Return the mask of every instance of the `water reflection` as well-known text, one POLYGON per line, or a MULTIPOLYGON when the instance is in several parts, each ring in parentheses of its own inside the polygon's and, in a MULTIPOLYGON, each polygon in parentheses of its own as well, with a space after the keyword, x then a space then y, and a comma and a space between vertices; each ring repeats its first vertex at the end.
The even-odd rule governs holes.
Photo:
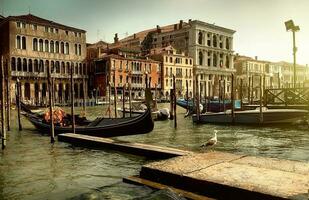
MULTIPOLYGON (((9 134, 7 148, 0 155, 0 199, 127 199, 158 199, 167 194, 168 198, 170 193, 163 191, 157 192, 145 187, 138 186, 122 183, 122 178, 139 173, 140 166, 150 161, 144 158, 113 151, 97 150, 75 147, 65 143, 57 142, 53 145, 50 144, 50 138, 37 132, 28 121, 22 120, 24 131, 18 131, 16 122, 12 120, 12 130, 9 134)), ((172 121, 155 122, 155 129, 149 134, 134 136, 118 137, 117 139, 179 148, 187 150, 201 151, 199 146, 213 136, 213 131, 218 130, 218 137, 219 143, 211 149, 222 151, 280 158, 309 161, 309 138, 308 129, 300 129, 295 126, 269 127, 231 126, 205 125, 193 125, 190 118, 183 118, 185 110, 178 108, 178 127, 174 130, 172 121)), ((88 109, 88 115, 92 119, 106 111, 102 106, 88 109)), ((16 120, 16 115, 11 117, 16 120)), ((171 200, 175 196, 171 195, 171 200)))

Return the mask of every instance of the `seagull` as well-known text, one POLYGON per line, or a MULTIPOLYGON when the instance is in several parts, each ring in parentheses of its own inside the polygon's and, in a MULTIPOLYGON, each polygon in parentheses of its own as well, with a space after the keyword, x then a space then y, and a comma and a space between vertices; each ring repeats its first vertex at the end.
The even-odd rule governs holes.
POLYGON ((215 130, 214 131, 214 137, 213 137, 210 139, 205 143, 200 146, 200 147, 204 147, 213 146, 217 143, 217 132, 219 131, 215 130))

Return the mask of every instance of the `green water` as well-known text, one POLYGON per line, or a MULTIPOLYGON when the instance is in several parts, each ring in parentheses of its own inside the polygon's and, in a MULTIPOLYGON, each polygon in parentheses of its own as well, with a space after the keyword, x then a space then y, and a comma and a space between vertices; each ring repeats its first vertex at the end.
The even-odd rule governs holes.
MULTIPOLYGON (((179 199, 167 191, 155 191, 145 187, 122 183, 122 177, 138 174, 142 165, 152 161, 144 158, 114 151, 95 150, 71 146, 70 144, 58 142, 52 145, 48 136, 37 132, 34 128, 26 119, 22 120, 24 131, 18 131, 16 113, 12 112, 12 129, 8 134, 8 140, 7 147, 4 151, 0 150, 0 199, 102 199, 179 199)), ((178 107, 178 127, 174 130, 172 121, 155 122, 155 128, 151 133, 143 135, 123 137, 117 137, 123 140, 173 147, 186 150, 203 151, 199 146, 213 136, 213 131, 218 129, 218 137, 219 143, 212 149, 221 151, 304 161, 309 161, 309 140, 308 127, 291 125, 278 127, 223 126, 213 125, 194 125, 190 118, 183 118, 185 110, 178 107)), ((87 116, 91 118, 105 113, 106 109, 102 107, 87 108, 87 116)), ((168 105, 161 105, 161 107, 168 107, 168 105)))

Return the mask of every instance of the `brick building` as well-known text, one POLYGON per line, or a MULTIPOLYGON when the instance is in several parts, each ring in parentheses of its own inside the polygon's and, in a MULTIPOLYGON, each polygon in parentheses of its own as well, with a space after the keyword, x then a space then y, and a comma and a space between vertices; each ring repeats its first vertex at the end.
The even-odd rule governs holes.
POLYGON ((88 74, 85 61, 86 55, 86 32, 83 30, 64 25, 29 14, 28 15, 12 16, 0 19, 0 26, 1 30, 0 35, 0 53, 4 58, 5 70, 8 70, 11 77, 10 89, 13 102, 15 98, 15 86, 17 78, 21 81, 21 97, 23 101, 33 104, 45 104, 48 96, 47 87, 47 67, 48 65, 52 72, 51 76, 54 77, 55 99, 55 103, 66 103, 70 97, 70 67, 74 67, 74 83, 75 98, 82 98, 87 91, 88 74))
POLYGON ((99 92, 98 96, 106 96, 108 92, 108 85, 110 82, 112 89, 112 93, 114 93, 114 85, 116 88, 118 95, 122 94, 122 87, 126 84, 130 84, 132 89, 132 95, 134 99, 144 98, 144 90, 146 86, 146 73, 148 77, 148 83, 154 95, 156 87, 158 91, 158 95, 161 88, 161 66, 160 62, 156 61, 146 58, 142 57, 139 51, 133 49, 125 48, 114 48, 112 49, 107 49, 99 55, 97 59, 94 60, 95 66, 95 78, 94 83, 95 87, 99 92))

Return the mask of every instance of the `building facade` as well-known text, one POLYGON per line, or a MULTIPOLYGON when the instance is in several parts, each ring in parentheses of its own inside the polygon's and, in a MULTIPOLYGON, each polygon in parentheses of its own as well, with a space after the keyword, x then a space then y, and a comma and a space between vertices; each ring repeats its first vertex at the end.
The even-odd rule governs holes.
POLYGON ((146 82, 151 89, 154 96, 155 92, 158 97, 159 97, 161 89, 161 63, 157 61, 148 58, 144 58, 140 56, 140 52, 138 51, 126 48, 118 48, 114 49, 109 49, 102 53, 95 61, 95 80, 94 84, 99 96, 107 96, 109 91, 108 90, 108 85, 111 84, 111 91, 114 95, 114 87, 116 87, 117 95, 122 95, 122 90, 124 85, 126 87, 130 85, 132 93, 132 97, 135 99, 144 99, 144 91, 146 87, 146 82))
POLYGON ((173 83, 173 75, 175 75, 175 79, 176 97, 186 97, 187 88, 188 90, 188 96, 191 97, 193 96, 193 58, 187 56, 182 52, 177 52, 177 50, 171 46, 163 48, 157 48, 151 49, 151 58, 160 61, 162 64, 162 84, 161 97, 168 99, 170 95, 170 91, 174 88, 173 83), (186 83, 188 84, 188 88, 187 87, 186 83))
POLYGON ((70 71, 72 66, 74 70, 74 86, 75 98, 82 98, 87 92, 88 72, 85 60, 86 56, 86 32, 83 30, 67 26, 29 14, 28 15, 10 16, 5 18, 0 21, 0 25, 1 31, 0 35, 1 41, 0 52, 4 59, 5 69, 11 78, 10 89, 13 102, 15 98, 15 90, 16 80, 19 79, 21 84, 21 99, 31 104, 46 104, 48 98, 47 77, 47 66, 51 71, 51 75, 54 79, 55 103, 65 103, 69 101, 70 97, 70 71))
POLYGON ((197 20, 190 20, 187 22, 180 20, 179 23, 174 24, 161 27, 158 24, 156 28, 143 31, 118 41, 118 45, 129 45, 135 48, 140 48, 143 53, 149 54, 152 48, 162 48, 171 45, 178 50, 193 58, 193 69, 194 67, 193 78, 197 76, 197 80, 203 84, 197 84, 202 88, 198 88, 201 92, 209 97, 218 96, 219 87, 219 83, 221 80, 225 80, 227 91, 227 97, 230 93, 231 89, 231 74, 235 72, 233 65, 233 35, 236 31, 197 20), (127 42, 133 40, 136 42, 127 42))

